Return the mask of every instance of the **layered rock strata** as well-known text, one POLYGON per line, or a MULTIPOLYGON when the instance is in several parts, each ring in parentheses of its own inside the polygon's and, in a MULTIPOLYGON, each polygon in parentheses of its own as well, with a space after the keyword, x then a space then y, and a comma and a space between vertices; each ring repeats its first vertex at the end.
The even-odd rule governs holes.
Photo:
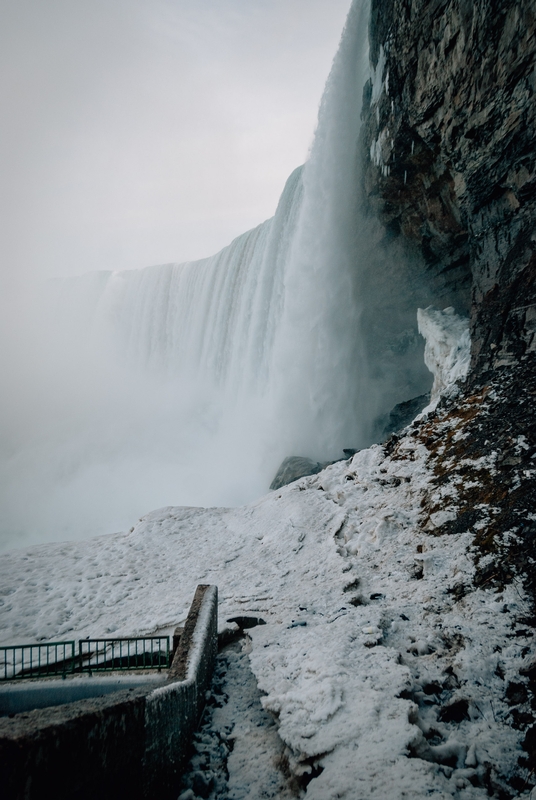
POLYGON ((372 0, 371 25, 371 58, 374 76, 365 89, 365 191, 370 210, 380 218, 393 238, 401 238, 434 283, 438 297, 454 294, 459 312, 471 304, 472 376, 518 361, 536 349, 536 147, 535 105, 536 71, 536 4, 531 0, 472 3, 467 0, 372 0))

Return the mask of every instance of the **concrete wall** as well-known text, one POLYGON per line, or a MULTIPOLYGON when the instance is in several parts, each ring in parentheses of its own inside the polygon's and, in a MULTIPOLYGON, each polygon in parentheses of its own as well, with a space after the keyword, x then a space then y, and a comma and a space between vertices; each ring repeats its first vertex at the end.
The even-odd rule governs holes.
POLYGON ((176 653, 167 685, 155 689, 147 687, 126 689, 103 697, 86 699, 52 708, 38 709, 0 720, 0 792, 5 800, 31 800, 51 796, 58 800, 88 800, 97 796, 103 800, 154 798, 176 800, 180 776, 188 757, 191 738, 200 718, 210 685, 217 647, 217 588, 210 586, 198 586, 185 628, 185 634, 176 653))
POLYGON ((166 686, 155 690, 147 697, 145 709, 145 738, 144 771, 147 796, 157 791, 176 800, 173 790, 177 785, 188 756, 192 735, 198 724, 210 689, 217 651, 217 588, 213 586, 202 586, 197 589, 169 674, 171 682, 166 686), (162 774, 162 763, 166 763, 166 773, 162 774), (181 724, 177 726, 177 719, 181 719, 181 724))

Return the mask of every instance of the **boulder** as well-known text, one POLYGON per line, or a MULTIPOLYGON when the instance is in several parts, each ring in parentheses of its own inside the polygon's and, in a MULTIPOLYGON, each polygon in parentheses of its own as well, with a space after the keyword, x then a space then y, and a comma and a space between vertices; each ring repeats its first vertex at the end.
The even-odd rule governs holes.
POLYGON ((279 468, 270 486, 270 490, 276 490, 302 477, 316 474, 333 462, 316 462, 306 457, 292 456, 284 459, 279 468))
POLYGON ((386 440, 391 434, 401 430, 411 423, 416 416, 427 406, 430 401, 430 392, 395 405, 389 414, 381 435, 381 441, 386 440))

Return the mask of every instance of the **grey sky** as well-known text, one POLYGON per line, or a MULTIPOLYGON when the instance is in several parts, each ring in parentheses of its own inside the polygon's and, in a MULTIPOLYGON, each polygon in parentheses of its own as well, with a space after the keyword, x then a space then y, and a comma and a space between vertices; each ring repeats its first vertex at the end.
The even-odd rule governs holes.
POLYGON ((351 0, 2 0, 0 39, 0 96, 3 119, 0 129, 0 252, 3 288, 42 276, 75 274, 94 269, 125 269, 210 255, 240 233, 272 215, 286 177, 305 157, 312 137, 319 101, 351 0))

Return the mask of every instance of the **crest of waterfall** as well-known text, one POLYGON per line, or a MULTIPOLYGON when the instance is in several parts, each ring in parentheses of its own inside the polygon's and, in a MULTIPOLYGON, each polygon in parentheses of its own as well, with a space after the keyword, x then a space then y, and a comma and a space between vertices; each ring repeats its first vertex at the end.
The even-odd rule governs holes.
MULTIPOLYGON (((240 236, 216 255, 196 262, 162 265, 129 272, 113 272, 100 279, 89 328, 93 348, 97 350, 113 346, 117 357, 124 359, 134 368, 155 376, 206 381, 235 397, 265 389, 270 379, 270 360, 274 339, 281 317, 285 267, 302 197, 301 167, 289 177, 274 217, 240 236)), ((69 295, 77 279, 63 280, 61 305, 71 307, 69 295)))

